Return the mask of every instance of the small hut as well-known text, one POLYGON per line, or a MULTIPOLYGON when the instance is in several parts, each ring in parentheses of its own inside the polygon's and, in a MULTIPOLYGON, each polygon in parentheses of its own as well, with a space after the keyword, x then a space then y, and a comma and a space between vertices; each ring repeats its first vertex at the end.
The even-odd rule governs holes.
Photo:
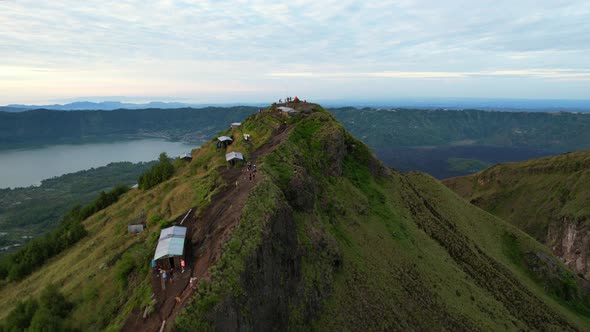
POLYGON ((244 140, 246 141, 250 141, 251 137, 250 134, 243 134, 244 140))
POLYGON ((140 233, 144 231, 144 225, 142 224, 130 224, 132 225, 128 225, 128 233, 131 233, 136 234, 140 233))
POLYGON ((226 161, 230 163, 233 167, 236 163, 237 162, 242 161, 243 163, 244 159, 243 154, 239 152, 231 152, 226 154, 226 161))
POLYGON ((231 137, 225 136, 221 136, 217 138, 217 148, 226 147, 229 145, 233 142, 233 139, 231 137))
POLYGON ((184 153, 178 157, 183 160, 191 162, 192 158, 191 154, 185 153, 184 153))
POLYGON ((230 127, 233 129, 234 128, 240 127, 241 126, 241 122, 233 122, 235 123, 231 123, 230 127))
POLYGON ((180 226, 173 226, 168 228, 162 229, 156 251, 153 259, 160 267, 167 270, 181 267, 181 262, 184 258, 184 250, 187 228, 180 226))

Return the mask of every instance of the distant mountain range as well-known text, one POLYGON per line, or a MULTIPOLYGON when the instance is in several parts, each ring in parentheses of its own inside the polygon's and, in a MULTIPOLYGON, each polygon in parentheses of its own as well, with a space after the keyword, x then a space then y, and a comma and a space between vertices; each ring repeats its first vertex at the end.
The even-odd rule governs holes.
MULTIPOLYGON (((350 106, 354 107, 395 108, 442 109, 457 110, 474 109, 485 110, 555 112, 563 111, 574 112, 590 112, 590 100, 520 99, 484 98, 389 98, 387 99, 345 99, 317 100, 329 107, 341 107, 350 106)), ((103 101, 99 102, 77 101, 65 104, 35 105, 13 104, 0 107, 0 111, 11 112, 19 112, 36 109, 60 110, 64 111, 77 110, 105 110, 159 108, 163 109, 193 107, 221 106, 225 107, 238 106, 263 106, 267 103, 190 103, 154 101, 147 103, 134 103, 122 101, 103 101)))
MULTIPOLYGON (((42 109, 66 111, 83 110, 104 110, 109 111, 119 109, 148 109, 152 108, 165 109, 177 108, 196 107, 204 107, 213 105, 211 104, 195 104, 176 102, 167 102, 155 101, 147 103, 128 103, 117 101, 91 102, 87 101, 81 101, 64 104, 40 105, 34 105, 12 104, 4 106, 0 106, 0 111, 11 112, 19 112, 37 109, 42 109)), ((223 106, 250 105, 256 105, 258 104, 246 103, 239 103, 231 104, 223 104, 223 106)))

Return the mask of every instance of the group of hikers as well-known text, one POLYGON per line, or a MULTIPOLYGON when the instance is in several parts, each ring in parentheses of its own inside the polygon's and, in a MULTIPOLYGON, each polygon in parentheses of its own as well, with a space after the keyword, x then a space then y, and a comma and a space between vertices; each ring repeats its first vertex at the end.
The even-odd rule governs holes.
MULTIPOLYGON (((286 97, 285 99, 285 103, 296 102, 300 102, 300 100, 296 95, 293 99, 293 97, 286 97)), ((280 100, 279 98, 279 104, 283 103, 281 98, 280 100)), ((306 102, 306 101, 307 100, 303 101, 306 102)))
MULTIPOLYGON (((174 284, 174 268, 170 268, 169 270, 163 269, 153 261, 152 262, 152 267, 154 270, 156 274, 156 276, 160 277, 161 275, 161 282, 162 290, 165 290, 167 281, 168 280, 170 284, 174 284)), ((181 265, 180 272, 184 274, 185 263, 184 259, 181 259, 181 265)))
POLYGON ((257 169, 256 164, 253 164, 249 161, 248 160, 246 170, 249 174, 249 180, 251 181, 256 178, 255 177, 257 172, 257 169))

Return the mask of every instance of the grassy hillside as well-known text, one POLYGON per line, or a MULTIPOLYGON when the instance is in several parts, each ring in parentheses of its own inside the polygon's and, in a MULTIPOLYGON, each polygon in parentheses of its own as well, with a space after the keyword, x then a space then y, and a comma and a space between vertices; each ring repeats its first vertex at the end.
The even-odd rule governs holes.
POLYGON ((590 213, 590 151, 580 151, 523 162, 500 164, 473 175, 445 180, 444 183, 460 195, 483 209, 508 221, 527 232, 540 241, 545 242, 550 223, 569 217, 573 219, 588 219, 590 213))
POLYGON ((159 330, 162 318, 167 320, 166 326, 188 331, 207 329, 228 330, 270 329, 359 330, 587 330, 590 326, 590 305, 578 278, 568 270, 537 241, 507 223, 471 205, 431 177, 416 172, 405 176, 383 166, 365 145, 346 132, 333 116, 318 106, 304 105, 304 110, 289 118, 272 108, 248 118, 239 129, 225 131, 237 140, 228 149, 244 152, 247 159, 256 161, 260 171, 255 181, 246 180, 239 169, 227 169, 223 156, 212 141, 193 151, 193 161, 187 165, 177 165, 173 178, 147 191, 134 190, 121 197, 117 203, 84 221, 90 235, 21 282, 9 284, 0 289, 0 318, 8 315, 16 300, 38 295, 44 285, 54 282, 75 306, 65 325, 86 330, 123 329, 159 330), (181 219, 190 207, 196 210, 189 222, 192 258, 188 265, 191 274, 199 277, 198 290, 179 290, 179 303, 174 302, 175 287, 163 294, 148 267, 160 227, 181 219), (138 235, 126 234, 126 225, 139 216, 147 218, 148 230, 138 235), (243 141, 241 133, 252 134, 252 142, 243 141), (147 320, 138 319, 144 311, 150 313, 147 320))
MULTIPOLYGON (((150 167, 153 163, 143 163, 117 162, 105 166, 68 174, 42 181, 41 186, 32 186, 24 188, 6 189, 0 189, 0 232, 5 234, 0 237, 0 247, 19 245, 25 243, 28 239, 49 231, 56 227, 59 220, 68 210, 77 205, 83 205, 95 199, 101 191, 107 191, 118 185, 123 184, 131 186, 136 183, 140 174, 150 167)), ((11 250, 0 251, 1 255, 11 250)))
POLYGON ((539 241, 545 244, 568 265, 586 278, 590 278, 590 250, 587 244, 590 228, 588 222, 590 215, 590 151, 580 151, 571 153, 516 163, 499 164, 474 175, 449 179, 444 181, 447 186, 474 204, 491 213, 500 217, 528 233, 539 241))

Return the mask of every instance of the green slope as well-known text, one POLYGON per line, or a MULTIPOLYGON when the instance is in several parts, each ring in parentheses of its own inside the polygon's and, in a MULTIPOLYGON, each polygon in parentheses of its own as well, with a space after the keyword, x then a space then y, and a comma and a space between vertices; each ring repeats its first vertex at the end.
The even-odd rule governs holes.
POLYGON ((563 219, 586 220, 590 215, 590 151, 580 151, 566 154, 531 160, 524 162, 500 164, 473 175, 445 180, 444 183, 460 195, 483 209, 496 215, 520 228, 542 242, 546 242, 547 232, 550 225, 563 219))
MULTIPOLYGON (((77 205, 84 205, 95 199, 103 191, 108 191, 118 185, 123 184, 131 186, 135 183, 141 174, 153 164, 152 162, 144 163, 116 162, 105 166, 76 172, 45 180, 38 186, 10 189, 0 189, 0 232, 8 233, 0 238, 0 247, 28 242, 23 237, 36 237, 41 234, 53 230, 60 219, 67 211, 77 205)), ((4 255, 7 251, 0 251, 0 256, 4 255)))
MULTIPOLYGON (((249 192, 237 224, 223 246, 219 260, 209 268, 210 277, 201 279, 197 291, 184 308, 178 311, 174 324, 177 330, 322 330, 587 330, 590 326, 587 295, 578 285, 579 279, 568 270, 538 242, 509 224, 469 204, 431 177, 418 173, 403 175, 384 167, 365 145, 346 132, 333 116, 318 106, 288 118, 271 108, 244 121, 241 131, 251 134, 255 142, 252 146, 238 138, 231 148, 244 151, 247 157, 257 153, 262 177, 249 192)), ((214 195, 229 185, 220 174, 225 167, 222 152, 216 151, 212 142, 193 152, 193 163, 178 167, 173 178, 149 191, 133 191, 123 196, 117 203, 87 220, 85 224, 90 234, 69 250, 23 281, 4 286, 0 291, 0 318, 7 315, 15 300, 37 295, 44 284, 57 282, 66 296, 76 305, 67 325, 85 330, 122 327, 128 314, 152 308, 148 263, 162 219, 170 220, 182 215, 190 207, 197 207, 197 216, 223 197, 214 195), (125 224, 143 211, 148 218, 148 230, 137 237, 125 234, 125 224)), ((198 250, 205 239, 193 239, 198 250)), ((203 220, 213 226, 220 221, 203 220)))
MULTIPOLYGON (((190 330, 196 326, 223 329, 275 328, 286 325, 293 329, 341 330, 436 329, 460 330, 585 329, 588 324, 585 294, 574 284, 575 299, 566 300, 560 290, 576 277, 563 268, 540 244, 511 226, 466 203, 435 180, 423 174, 401 175, 383 168, 362 143, 352 137, 327 113, 317 112, 297 122, 287 141, 264 159, 263 168, 271 177, 273 183, 266 184, 275 194, 251 199, 268 199, 271 209, 260 222, 261 233, 248 252, 236 255, 228 245, 228 261, 218 266, 211 285, 203 289, 178 320, 180 330, 190 330), (558 266, 563 275, 533 273, 532 267, 542 267, 549 262, 558 266), (285 235, 277 237, 271 230, 288 228, 291 223, 295 224, 297 239, 296 244, 285 235), (272 302, 275 308, 272 321, 259 310, 259 303, 272 302), (289 253, 268 253, 267 247, 283 247, 290 243, 289 253), (259 275, 270 269, 280 276, 264 280, 259 275), (295 261, 295 271, 275 268, 295 261), (528 255, 535 257, 550 257, 548 261, 521 258, 528 255), (252 266, 252 261, 262 261, 262 265, 252 266)), ((242 228, 233 235, 240 237, 242 228)))
POLYGON ((590 214, 590 170, 590 151, 580 151, 555 156, 515 163, 500 164, 470 176, 448 179, 444 181, 447 186, 472 203, 509 222, 526 232, 548 247, 571 268, 587 280, 590 278, 590 249, 587 243, 590 233, 588 221, 590 214))

